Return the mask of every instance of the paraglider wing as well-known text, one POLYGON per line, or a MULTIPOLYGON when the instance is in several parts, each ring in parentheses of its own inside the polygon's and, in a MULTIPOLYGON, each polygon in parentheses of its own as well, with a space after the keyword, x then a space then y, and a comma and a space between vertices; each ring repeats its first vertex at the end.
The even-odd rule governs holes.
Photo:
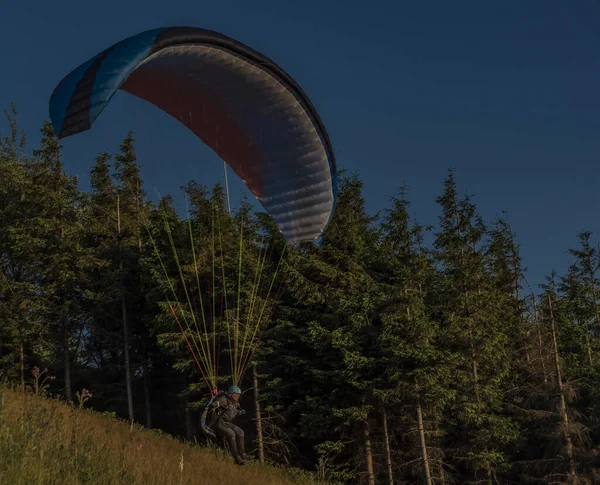
POLYGON ((323 232, 333 214, 337 190, 336 166, 331 144, 322 122, 307 96, 290 76, 265 56, 234 40, 219 33, 193 27, 172 27, 144 32, 117 43, 75 69, 56 88, 50 100, 50 117, 60 139, 89 129, 118 89, 128 92, 157 106, 184 124, 231 166, 274 219, 281 232, 289 242, 313 241, 323 232))

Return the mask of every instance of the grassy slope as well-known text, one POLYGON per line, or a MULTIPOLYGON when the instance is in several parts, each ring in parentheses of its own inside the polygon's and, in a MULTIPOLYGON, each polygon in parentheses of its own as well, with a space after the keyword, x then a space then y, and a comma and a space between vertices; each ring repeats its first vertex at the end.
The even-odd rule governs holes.
POLYGON ((242 483, 246 485, 282 485, 312 482, 292 478, 289 472, 251 462, 244 467, 235 466, 231 458, 202 447, 187 444, 170 437, 137 427, 132 428, 125 423, 103 415, 86 410, 80 410, 59 401, 16 392, 0 387, 0 484, 97 484, 105 485, 126 483, 135 484, 196 484, 209 485, 242 483))

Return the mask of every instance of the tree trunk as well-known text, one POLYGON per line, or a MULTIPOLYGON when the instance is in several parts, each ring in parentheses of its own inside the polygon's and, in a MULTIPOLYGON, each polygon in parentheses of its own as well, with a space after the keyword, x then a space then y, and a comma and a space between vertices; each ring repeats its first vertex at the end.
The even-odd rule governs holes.
POLYGON ((186 436, 189 441, 193 441, 195 434, 195 430, 192 417, 192 413, 189 407, 189 400, 187 395, 184 400, 184 408, 186 427, 186 436))
MULTIPOLYGON (((590 366, 593 366, 593 359, 591 346, 590 341, 590 333, 598 332, 600 329, 600 309, 598 305, 598 300, 595 282, 595 276, 593 271, 590 271, 589 275, 594 308, 596 328, 586 331, 586 339, 588 355, 588 359, 590 366)), ((593 267, 588 255, 587 262, 587 267, 589 268, 593 267)))
POLYGON ((394 485, 393 472, 393 467, 391 455, 391 450, 389 434, 388 427, 388 423, 387 414, 385 406, 383 406, 382 414, 383 422, 384 433, 386 456, 386 460, 388 479, 388 485, 394 485))
MULTIPOLYGON (((472 367, 472 374, 474 389, 475 396, 478 403, 481 402, 479 389, 478 370, 478 365, 477 356, 474 343, 473 329, 469 323, 469 333, 468 331, 469 339, 469 344, 471 353, 472 367)), ((467 318, 469 318, 469 311, 467 307, 467 318)))
MULTIPOLYGON (((68 329, 68 303, 66 303, 66 298, 63 293, 61 300, 61 311, 63 312, 61 326, 61 336, 63 352, 64 366, 65 396, 68 402, 73 401, 70 365, 70 361, 69 344, 68 340, 69 336, 68 329)), ((63 207, 61 199, 61 206, 59 212, 59 225, 60 245, 59 249, 62 249, 64 238, 63 207)), ((63 172, 61 164, 59 160, 58 169, 58 190, 59 198, 62 198, 62 193, 60 181, 63 172)))
MULTIPOLYGON (((422 457, 423 463, 423 469, 425 477, 425 485, 433 485, 431 474, 427 448, 426 441, 424 425, 421 402, 419 397, 417 397, 417 415, 419 431, 420 443, 422 457)), ((418 387, 417 390, 418 393, 418 387)))
MULTIPOLYGON (((477 403, 481 405, 481 399, 479 386, 478 373, 478 362, 475 353, 473 345, 472 347, 472 370, 474 385, 475 395, 477 403)), ((488 485, 492 485, 492 473, 491 466, 487 462, 484 467, 487 478, 488 485)), ((486 450, 487 452, 487 445, 486 450)))
MULTIPOLYGON (((469 332, 470 340, 472 363, 472 373, 474 386, 474 390, 475 396, 477 403, 481 405, 482 402, 480 393, 478 373, 478 363, 477 356, 473 342, 474 340, 472 330, 471 328, 469 332)), ((490 465, 487 462, 484 467, 485 472, 487 477, 487 481, 488 485, 492 485, 492 470, 490 465)), ((486 450, 487 452, 487 445, 486 450)))
POLYGON ((553 313, 552 302, 550 295, 548 296, 550 315, 554 352, 554 360, 557 384, 560 396, 560 406, 559 406, 563 429, 564 436, 566 443, 567 455, 569 462, 569 472, 572 485, 578 485, 578 478, 576 472, 572 442, 569 429, 569 419, 567 410, 566 401, 562 380, 562 375, 558 347, 556 326, 553 313))
POLYGON ((262 420, 260 403, 259 398, 258 377, 255 363, 252 367, 253 382, 254 398, 255 404, 256 426, 259 456, 259 462, 263 465, 265 460, 264 451, 264 445, 262 424, 262 420))
POLYGON ((123 326, 123 341, 125 357, 126 382, 128 405, 129 422, 134 422, 133 400, 132 393, 132 384, 130 360, 129 345, 129 335, 126 304, 125 291, 122 287, 121 296, 123 326))
POLYGON ((65 309, 65 314, 63 315, 62 332, 62 340, 64 363, 65 392, 65 394, 67 401, 73 401, 72 392, 72 388, 70 366, 70 354, 68 340, 68 316, 65 309))
POLYGON ((365 455, 367 472, 368 482, 369 485, 375 485, 375 478, 373 460, 372 449, 370 435, 370 429, 368 419, 365 419, 364 424, 364 437, 365 455))
MULTIPOLYGON (((425 485, 432 485, 433 483, 431 475, 431 470, 428 456, 425 433, 421 402, 419 396, 420 390, 418 382, 415 382, 415 388, 417 396, 417 414, 420 444, 421 452, 423 463, 423 468, 425 479, 425 485)), ((410 307, 407 307, 407 315, 410 320, 410 307)), ((422 291, 421 283, 419 283, 419 290, 422 291)), ((442 476, 443 478, 443 471, 442 476)))
POLYGON ((542 324, 539 318, 538 308, 537 303, 537 299, 530 286, 533 305, 534 313, 534 322, 536 329, 538 341, 538 347, 540 362, 541 362, 544 384, 548 384, 548 373, 546 367, 543 350, 544 348, 541 329, 542 324))
MULTIPOLYGON (((473 329, 470 323, 469 326, 469 343, 471 351, 472 367, 472 372, 474 387, 474 391, 477 402, 480 406, 482 402, 480 393, 478 373, 478 364, 477 355, 474 342, 473 329)), ((486 463, 484 467, 486 473, 488 485, 492 485, 492 472, 490 464, 486 463)), ((466 315, 468 319, 470 316, 470 312, 468 303, 468 299, 466 299, 465 305, 466 315)), ((477 290, 479 295, 481 295, 481 288, 478 286, 477 290)), ((465 298, 468 295, 465 289, 465 298)), ((486 447, 485 446, 487 452, 487 445, 486 447)))
POLYGON ((150 393, 150 378, 148 368, 148 360, 146 352, 146 342, 144 337, 142 340, 142 349, 143 355, 142 359, 143 365, 143 377, 144 399, 145 403, 146 423, 146 428, 151 429, 152 427, 152 415, 150 393))
POLYGON ((544 385, 548 383, 547 371, 546 370, 545 361, 543 353, 543 345, 540 327, 539 323, 536 322, 537 333, 538 337, 539 353, 542 369, 544 381, 544 385))
POLYGON ((21 386, 21 390, 24 394, 25 390, 25 375, 24 354, 24 345, 22 341, 19 346, 20 358, 20 372, 21 386))
POLYGON ((587 331, 585 336, 588 360, 589 365, 591 366, 593 365, 593 361, 591 345, 590 338, 590 333, 591 332, 587 331))
MULTIPOLYGON (((123 339, 126 373, 126 384, 128 403, 128 411, 130 424, 134 421, 133 401, 132 392, 132 384, 129 347, 129 333, 127 315, 127 309, 125 292, 125 288, 121 280, 121 305, 123 325, 123 339)), ((118 235, 119 239, 118 243, 119 265, 122 279, 123 263, 121 232, 120 207, 120 197, 117 195, 117 217, 118 235)))
MULTIPOLYGON (((439 476, 435 478, 440 485, 445 485, 446 483, 446 476, 442 460, 440 460, 439 465, 436 467, 439 471, 439 476)), ((441 433, 440 429, 438 424, 438 426, 436 426, 434 431, 436 435, 440 435, 441 433)))
POLYGON ((478 402, 480 402, 479 384, 478 377, 478 364, 477 360, 473 346, 472 347, 472 371, 474 387, 475 395, 478 402))

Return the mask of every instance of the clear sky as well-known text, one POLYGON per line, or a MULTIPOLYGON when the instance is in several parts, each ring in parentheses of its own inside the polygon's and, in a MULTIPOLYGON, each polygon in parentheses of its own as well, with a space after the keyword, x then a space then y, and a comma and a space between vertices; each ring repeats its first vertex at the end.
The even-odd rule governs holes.
MULTIPOLYGON (((184 0, 123 0, 42 2, 31 0, 25 2, 4 1, 0 7, 0 107, 15 101, 32 143, 38 143, 40 123, 48 117, 48 100, 53 89, 67 72, 113 43, 141 31, 162 26, 187 25, 216 30, 259 50, 279 64, 299 82, 321 115, 335 148, 339 167, 360 173, 370 214, 389 206, 388 200, 404 182, 411 187, 412 213, 423 223, 436 223, 439 212, 436 202, 449 166, 455 167, 460 191, 472 194, 484 218, 489 221, 506 209, 518 239, 531 282, 539 284, 550 269, 565 272, 569 259, 566 250, 576 245, 576 232, 589 229, 600 236, 598 187, 600 182, 600 2, 593 0, 566 2, 561 0, 425 2, 305 0, 297 3, 278 0, 232 0, 208 2, 184 0)), ((181 185, 192 179, 209 186, 223 179, 223 169, 218 157, 181 124, 153 106, 120 91, 89 132, 63 140, 65 170, 79 175, 82 189, 89 188, 89 168, 100 150, 115 151, 129 129, 135 130, 146 189, 150 195, 172 193, 182 205, 181 185)), ((245 187, 230 170, 232 202, 238 201, 245 187)))

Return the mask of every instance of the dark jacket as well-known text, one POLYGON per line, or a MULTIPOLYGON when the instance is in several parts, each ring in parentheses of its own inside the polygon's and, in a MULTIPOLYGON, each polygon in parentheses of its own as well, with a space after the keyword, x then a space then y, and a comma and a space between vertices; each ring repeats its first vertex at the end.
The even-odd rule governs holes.
POLYGON ((215 401, 213 406, 217 407, 217 415, 219 416, 218 420, 225 422, 232 422, 238 415, 242 415, 243 413, 240 407, 239 403, 233 400, 229 394, 225 394, 215 401))

